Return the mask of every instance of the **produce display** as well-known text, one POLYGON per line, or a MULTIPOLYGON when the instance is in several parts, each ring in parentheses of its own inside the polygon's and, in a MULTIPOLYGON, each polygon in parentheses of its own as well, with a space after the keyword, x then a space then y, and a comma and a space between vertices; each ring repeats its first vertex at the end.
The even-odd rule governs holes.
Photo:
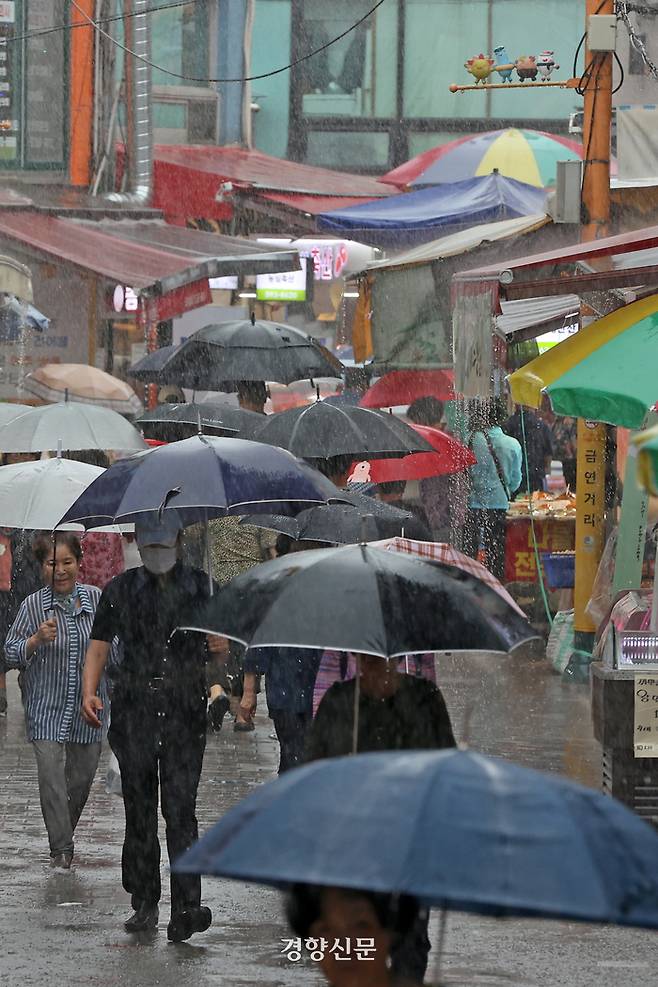
MULTIPOLYGON (((576 518, 576 495, 568 491, 556 493, 538 491, 533 493, 531 499, 532 513, 534 517, 539 519, 554 518, 576 518)), ((515 518, 530 516, 530 500, 527 494, 519 497, 509 504, 508 517, 515 518)))

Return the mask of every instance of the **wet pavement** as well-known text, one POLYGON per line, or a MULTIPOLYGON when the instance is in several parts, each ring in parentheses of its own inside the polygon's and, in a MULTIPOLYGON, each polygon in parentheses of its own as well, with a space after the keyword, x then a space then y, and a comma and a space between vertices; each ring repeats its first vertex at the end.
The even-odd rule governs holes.
MULTIPOLYGON (((204 901, 213 909, 214 923, 208 932, 180 945, 167 944, 168 899, 163 897, 159 932, 142 936, 127 936, 121 923, 129 913, 128 900, 121 888, 119 863, 123 824, 121 800, 106 793, 103 780, 107 751, 77 832, 74 870, 69 873, 51 871, 39 802, 33 753, 26 741, 15 676, 10 673, 9 716, 0 719, 0 936, 0 985, 142 987, 277 985, 288 987, 325 983, 316 966, 291 963, 280 955, 281 939, 287 936, 277 891, 214 879, 204 881, 204 901)), ((466 737, 471 747, 565 774, 596 787, 600 779, 600 750, 592 738, 588 688, 562 684, 541 660, 461 656, 440 658, 441 680, 458 737, 466 737)), ((646 987, 657 982, 658 937, 645 931, 553 922, 496 920, 451 913, 449 919, 440 976, 447 985, 524 985, 581 987, 646 987)), ((229 728, 209 739, 199 797, 199 818, 202 831, 251 789, 274 775, 278 749, 261 701, 255 734, 236 734, 229 728)), ((433 953, 428 981, 436 980, 436 957, 433 953)))

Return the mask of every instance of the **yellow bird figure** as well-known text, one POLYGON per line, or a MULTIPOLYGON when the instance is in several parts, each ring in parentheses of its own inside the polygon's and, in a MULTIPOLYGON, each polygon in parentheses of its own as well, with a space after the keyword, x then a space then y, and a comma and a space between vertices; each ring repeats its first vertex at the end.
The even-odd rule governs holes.
POLYGON ((466 62, 464 66, 467 70, 476 80, 476 84, 484 83, 492 73, 495 64, 494 59, 488 57, 481 53, 480 55, 473 57, 466 62))

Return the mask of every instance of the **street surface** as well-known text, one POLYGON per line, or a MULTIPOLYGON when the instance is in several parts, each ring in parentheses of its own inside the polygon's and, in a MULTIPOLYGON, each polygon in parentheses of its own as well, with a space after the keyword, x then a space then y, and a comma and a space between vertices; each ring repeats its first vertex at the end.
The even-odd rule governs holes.
MULTIPOLYGON (((323 977, 311 962, 294 964, 280 955, 281 939, 288 936, 277 891, 215 879, 204 880, 204 902, 213 909, 213 928, 181 945, 167 944, 168 898, 162 900, 158 933, 130 937, 121 927, 131 910, 121 886, 119 868, 123 823, 121 799, 106 794, 104 783, 105 756, 77 832, 74 869, 69 873, 50 870, 46 835, 40 811, 33 752, 26 741, 15 674, 9 674, 9 716, 0 719, 0 931, 0 986, 5 987, 115 987, 152 987, 278 985, 282 987, 323 984, 323 977)), ((527 765, 565 773, 585 783, 599 786, 600 751, 591 734, 588 688, 562 684, 543 662, 483 656, 442 659, 442 683, 457 735, 475 749, 508 757, 527 765)), ((442 982, 449 985, 567 987, 650 987, 658 982, 658 937, 647 931, 544 921, 502 921, 452 913, 449 917, 441 972, 442 982)), ((278 750, 261 696, 255 734, 235 734, 228 719, 223 734, 209 737, 198 805, 201 831, 249 791, 274 775, 278 750)), ((428 982, 436 981, 436 955, 433 951, 428 982)))

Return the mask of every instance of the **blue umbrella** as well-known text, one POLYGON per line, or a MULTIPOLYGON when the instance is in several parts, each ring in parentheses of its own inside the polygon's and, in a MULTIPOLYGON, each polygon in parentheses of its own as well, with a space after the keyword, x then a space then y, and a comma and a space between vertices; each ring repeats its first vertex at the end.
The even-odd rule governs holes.
POLYGON ((531 916, 658 927, 658 833, 615 800, 568 780, 473 752, 452 750, 436 752, 373 753, 320 761, 292 771, 258 789, 231 810, 175 864, 175 871, 216 875, 284 887, 298 882, 412 895, 432 906, 500 916, 531 916))
POLYGON ((210 518, 259 512, 293 515, 307 506, 341 498, 340 491, 322 475, 284 450, 245 440, 221 438, 201 435, 166 445, 115 463, 88 487, 68 511, 60 523, 79 522, 89 529, 110 523, 134 521, 141 514, 159 509, 176 508, 184 525, 210 518))
POLYGON ((32 329, 42 332, 48 332, 51 320, 31 304, 22 302, 13 296, 5 296, 0 309, 0 341, 16 341, 24 329, 32 329))

